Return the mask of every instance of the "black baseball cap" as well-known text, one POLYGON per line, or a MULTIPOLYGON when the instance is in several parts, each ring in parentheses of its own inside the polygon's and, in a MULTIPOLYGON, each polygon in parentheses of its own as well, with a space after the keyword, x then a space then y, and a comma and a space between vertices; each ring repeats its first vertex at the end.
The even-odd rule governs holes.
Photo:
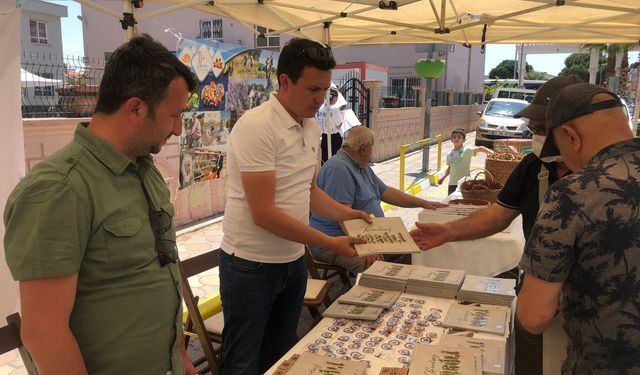
POLYGON ((523 117, 532 120, 541 121, 545 120, 546 111, 549 99, 561 89, 567 86, 578 83, 582 83, 585 82, 578 77, 573 75, 556 77, 546 82, 541 86, 539 87, 530 104, 513 116, 517 118, 523 117))
POLYGON ((553 129, 572 120, 592 113, 600 110, 624 106, 618 96, 612 92, 600 86, 587 83, 578 83, 566 87, 562 89, 555 95, 551 98, 546 112, 547 130, 547 136, 545 142, 541 151, 540 158, 556 156, 561 154, 554 144, 550 134, 553 129), (609 94, 612 99, 592 103, 593 97, 601 93, 609 94))

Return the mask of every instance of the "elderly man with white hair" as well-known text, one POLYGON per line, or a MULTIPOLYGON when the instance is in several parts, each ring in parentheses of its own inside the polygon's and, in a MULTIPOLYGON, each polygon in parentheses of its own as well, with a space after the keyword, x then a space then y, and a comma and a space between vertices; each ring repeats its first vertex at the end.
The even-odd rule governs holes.
MULTIPOLYGON (((373 170, 367 164, 372 154, 374 143, 374 132, 369 128, 362 126, 355 126, 347 132, 341 148, 336 155, 327 161, 319 171, 317 179, 317 186, 335 200, 351 208, 364 211, 377 217, 383 217, 384 213, 381 207, 381 201, 390 204, 402 207, 420 207, 428 209, 433 209, 444 205, 438 203, 430 202, 421 198, 409 195, 395 188, 386 186, 375 174, 373 170)), ((383 256, 373 256, 358 258, 346 257, 319 247, 311 246, 311 253, 314 258, 323 262, 339 265, 353 273, 361 272, 377 260, 383 260, 383 256)), ((311 217, 310 226, 330 236, 339 236, 345 234, 338 223, 315 213, 311 217)), ((405 254, 393 256, 384 256, 384 260, 392 262, 409 263, 411 258, 405 254)))

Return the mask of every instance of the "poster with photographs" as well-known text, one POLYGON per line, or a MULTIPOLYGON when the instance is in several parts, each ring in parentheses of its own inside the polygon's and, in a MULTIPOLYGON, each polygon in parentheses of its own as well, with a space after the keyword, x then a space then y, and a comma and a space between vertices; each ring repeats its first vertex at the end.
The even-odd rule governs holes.
POLYGON ((259 63, 260 61, 259 69, 258 78, 264 78, 266 81, 266 91, 272 91, 278 84, 276 73, 277 63, 276 57, 277 53, 273 52, 274 51, 263 50, 260 55, 259 63))
POLYGON ((204 81, 201 82, 198 89, 199 93, 199 105, 198 109, 202 111, 210 111, 225 110, 225 99, 228 83, 228 79, 227 75, 222 75, 217 77, 213 74, 208 74, 204 81))
POLYGON ((180 187, 185 188, 191 184, 221 178, 226 150, 226 144, 234 123, 245 111, 258 106, 268 100, 270 92, 277 87, 276 69, 279 53, 269 50, 255 49, 212 41, 197 41, 182 39, 176 49, 177 58, 191 69, 199 83, 187 99, 186 110, 182 115, 183 132, 180 138, 180 164, 179 173, 180 187))
POLYGON ((193 180, 193 156, 194 154, 192 150, 181 150, 180 157, 180 165, 179 178, 180 186, 188 186, 192 184, 193 180))
POLYGON ((258 74, 259 70, 261 49, 251 49, 237 55, 230 60, 229 65, 229 72, 232 77, 251 78, 256 78, 260 76, 258 74))
POLYGON ((197 112, 186 112, 182 114, 183 129, 180 146, 181 152, 180 186, 185 187, 194 182, 200 182, 220 178, 229 133, 230 115, 227 111, 217 111, 197 112))

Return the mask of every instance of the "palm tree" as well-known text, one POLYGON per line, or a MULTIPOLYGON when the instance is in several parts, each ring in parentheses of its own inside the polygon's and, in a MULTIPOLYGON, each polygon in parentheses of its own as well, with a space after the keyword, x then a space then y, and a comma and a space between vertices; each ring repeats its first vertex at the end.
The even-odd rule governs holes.
MULTIPOLYGON (((599 56, 606 55, 607 61, 605 71, 600 83, 601 86, 608 87, 608 82, 610 77, 620 77, 625 73, 621 71, 628 66, 628 51, 635 46, 632 44, 614 44, 584 44, 580 46, 583 49, 589 51, 596 50, 599 56), (617 63, 617 56, 621 51, 623 55, 621 61, 617 63)), ((620 79, 619 91, 625 87, 627 83, 620 79)))

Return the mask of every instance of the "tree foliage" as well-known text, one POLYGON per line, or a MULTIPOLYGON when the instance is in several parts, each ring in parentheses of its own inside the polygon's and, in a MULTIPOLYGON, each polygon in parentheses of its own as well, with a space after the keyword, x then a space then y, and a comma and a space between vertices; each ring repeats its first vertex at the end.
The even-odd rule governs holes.
MULTIPOLYGON (((516 62, 515 60, 503 60, 502 62, 492 69, 489 73, 489 78, 494 79, 503 78, 501 79, 510 78, 514 78, 514 69, 516 62)), ((528 73, 534 70, 532 66, 527 63, 524 70, 528 73)), ((517 71, 515 78, 519 78, 517 71)))
MULTIPOLYGON (((577 76, 587 83, 589 80, 589 71, 590 53, 574 53, 567 57, 564 62, 565 66, 558 75, 562 76, 573 75, 577 76)), ((599 68, 596 77, 596 83, 602 83, 602 78, 607 60, 603 55, 600 55, 599 68)))

